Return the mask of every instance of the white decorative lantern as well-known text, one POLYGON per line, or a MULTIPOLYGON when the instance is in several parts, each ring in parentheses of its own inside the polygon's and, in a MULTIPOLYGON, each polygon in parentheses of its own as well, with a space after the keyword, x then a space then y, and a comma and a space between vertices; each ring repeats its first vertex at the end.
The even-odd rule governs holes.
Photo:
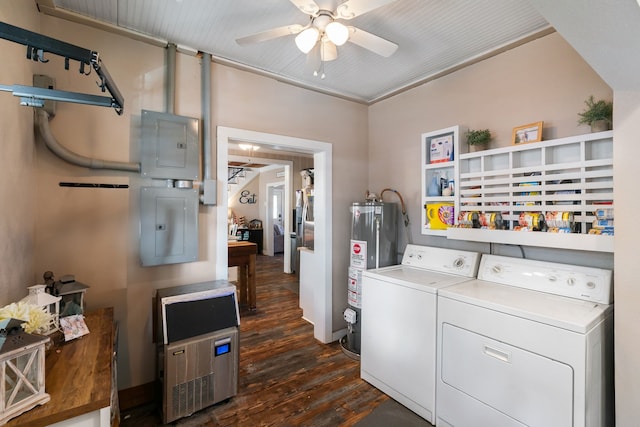
POLYGON ((20 301, 40 308, 51 316, 48 327, 41 333, 48 335, 59 329, 59 323, 60 303, 61 297, 51 295, 45 291, 46 285, 42 284, 39 284, 28 287, 29 294, 20 301))
POLYGON ((38 405, 44 404, 50 400, 49 394, 45 393, 45 345, 51 338, 43 336, 25 333, 22 328, 23 320, 11 319, 0 320, 0 385, 0 424, 4 424, 9 420, 29 410, 38 405))

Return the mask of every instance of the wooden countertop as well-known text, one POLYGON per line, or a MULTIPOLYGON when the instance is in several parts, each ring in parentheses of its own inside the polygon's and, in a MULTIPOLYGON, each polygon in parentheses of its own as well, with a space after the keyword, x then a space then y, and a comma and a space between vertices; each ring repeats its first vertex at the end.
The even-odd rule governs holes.
POLYGON ((244 241, 228 241, 228 256, 237 255, 248 255, 257 253, 257 244, 252 242, 244 241))
POLYGON ((45 362, 45 390, 51 397, 50 401, 34 408, 9 421, 5 426, 20 426, 27 425, 31 427, 45 426, 111 406, 111 391, 114 330, 113 309, 112 307, 85 313, 85 320, 90 333, 78 339, 56 346, 47 354, 45 362))

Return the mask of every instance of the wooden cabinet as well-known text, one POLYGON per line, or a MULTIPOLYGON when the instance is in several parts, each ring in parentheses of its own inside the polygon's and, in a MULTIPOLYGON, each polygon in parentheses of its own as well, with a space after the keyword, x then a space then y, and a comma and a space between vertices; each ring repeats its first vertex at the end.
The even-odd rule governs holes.
POLYGON ((257 253, 262 255, 263 251, 263 228, 257 229, 238 229, 237 234, 238 240, 243 241, 248 241, 254 243, 256 243, 257 247, 257 253))

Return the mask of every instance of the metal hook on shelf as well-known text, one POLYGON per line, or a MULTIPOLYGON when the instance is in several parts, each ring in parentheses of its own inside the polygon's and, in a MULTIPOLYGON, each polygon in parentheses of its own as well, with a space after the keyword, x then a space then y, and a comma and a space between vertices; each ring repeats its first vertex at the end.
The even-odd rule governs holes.
POLYGON ((106 84, 105 79, 103 76, 98 76, 100 77, 100 81, 98 83, 98 81, 96 82, 97 86, 101 89, 102 92, 105 92, 106 88, 106 84))

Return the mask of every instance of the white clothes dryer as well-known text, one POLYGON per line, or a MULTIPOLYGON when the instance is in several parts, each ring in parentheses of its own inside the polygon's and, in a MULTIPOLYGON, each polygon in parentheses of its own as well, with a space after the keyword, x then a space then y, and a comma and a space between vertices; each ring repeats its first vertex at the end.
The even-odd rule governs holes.
POLYGON ((368 382, 431 423, 435 421, 436 331, 437 294, 439 289, 475 278, 480 260, 480 253, 416 245, 407 245, 401 264, 362 272, 362 300, 361 377, 368 382))
POLYGON ((489 255, 483 255, 477 279, 443 289, 438 294, 437 416, 436 425, 442 427, 490 426, 495 427, 584 427, 600 427, 613 426, 613 329, 612 274, 610 270, 489 255))

